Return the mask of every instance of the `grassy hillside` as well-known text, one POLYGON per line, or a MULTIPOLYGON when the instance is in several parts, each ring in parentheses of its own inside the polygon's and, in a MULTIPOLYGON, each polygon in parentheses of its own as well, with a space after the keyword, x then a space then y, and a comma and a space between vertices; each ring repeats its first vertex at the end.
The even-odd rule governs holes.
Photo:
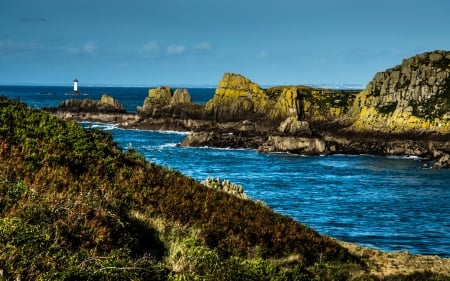
POLYGON ((61 121, 44 112, 29 108, 24 104, 0 96, 0 280, 20 279, 25 280, 313 280, 378 280, 373 276, 369 276, 365 263, 331 239, 320 235, 313 230, 252 201, 240 199, 226 193, 210 189, 178 172, 148 162, 132 150, 124 152, 114 143, 110 134, 95 130, 85 130, 76 123, 61 121))

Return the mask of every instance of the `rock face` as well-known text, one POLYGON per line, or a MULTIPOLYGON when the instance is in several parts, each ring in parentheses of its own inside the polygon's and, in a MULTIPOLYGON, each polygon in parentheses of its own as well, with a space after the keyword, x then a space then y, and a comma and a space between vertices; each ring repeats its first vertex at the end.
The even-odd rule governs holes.
POLYGON ((224 121, 256 120, 278 126, 280 122, 291 116, 295 116, 301 120, 307 119, 314 120, 334 120, 338 117, 345 115, 352 105, 357 92, 353 91, 338 91, 323 89, 318 89, 305 86, 285 86, 275 87, 264 90, 257 84, 242 75, 236 74, 226 73, 219 82, 219 86, 216 90, 213 99, 210 100, 206 106, 206 110, 209 114, 214 116, 214 120, 223 122, 224 121))
POLYGON ((291 135, 304 134, 311 135, 311 132, 309 123, 305 121, 300 121, 297 116, 292 116, 287 118, 287 119, 280 123, 280 125, 277 130, 281 133, 289 134, 291 135))
POLYGON ((231 121, 251 119, 259 115, 264 115, 268 106, 269 99, 264 90, 261 89, 260 86, 241 75, 228 73, 225 73, 216 90, 213 99, 208 102, 205 109, 214 115, 215 120, 222 121, 231 121))
POLYGON ((64 112, 81 113, 79 112, 90 113, 126 113, 124 106, 117 100, 113 98, 106 94, 103 94, 100 100, 84 99, 69 99, 65 101, 58 106, 57 111, 64 112))
POLYGON ((186 89, 176 89, 176 90, 171 98, 169 102, 170 105, 176 105, 191 104, 192 102, 191 96, 188 90, 186 89))
POLYGON ((368 83, 367 88, 358 95, 355 101, 354 107, 360 109, 357 115, 357 119, 352 128, 359 131, 376 131, 389 133, 420 132, 428 131, 444 133, 450 133, 450 52, 444 51, 435 51, 421 54, 404 60, 401 65, 376 74, 372 81, 368 83))
POLYGON ((287 152, 305 155, 317 155, 324 154, 327 148, 325 141, 319 138, 288 137, 284 136, 269 136, 267 142, 258 148, 258 151, 263 152, 287 152))

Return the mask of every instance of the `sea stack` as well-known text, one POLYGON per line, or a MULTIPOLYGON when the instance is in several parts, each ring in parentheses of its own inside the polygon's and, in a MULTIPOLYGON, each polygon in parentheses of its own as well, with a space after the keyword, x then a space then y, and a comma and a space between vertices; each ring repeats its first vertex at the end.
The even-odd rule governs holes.
POLYGON ((74 83, 73 88, 73 92, 76 94, 78 94, 78 80, 76 79, 72 82, 74 83))

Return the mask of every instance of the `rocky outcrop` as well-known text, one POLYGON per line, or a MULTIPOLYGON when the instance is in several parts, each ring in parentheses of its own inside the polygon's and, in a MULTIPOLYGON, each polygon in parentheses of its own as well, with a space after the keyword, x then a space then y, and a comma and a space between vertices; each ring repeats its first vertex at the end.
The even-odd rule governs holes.
POLYGON ((304 155, 320 155, 326 153, 327 149, 326 144, 323 139, 317 138, 291 137, 280 136, 269 136, 267 142, 257 148, 259 152, 286 152, 304 155))
POLYGON ((188 90, 186 89, 176 89, 173 95, 170 99, 169 104, 173 106, 178 105, 183 105, 187 104, 188 105, 192 103, 192 99, 190 94, 188 90))
POLYGON ((278 132, 291 135, 300 135, 298 134, 306 135, 310 135, 312 134, 309 123, 305 121, 300 121, 297 116, 293 116, 289 117, 285 120, 281 122, 278 128, 278 132))
POLYGON ((169 106, 188 105, 192 103, 191 95, 187 89, 176 89, 174 93, 170 87, 159 87, 157 88, 149 89, 149 94, 145 99, 142 107, 138 107, 138 112, 144 113, 145 112, 150 112, 156 109, 162 109, 165 107, 169 106))
POLYGON ((256 120, 277 126, 283 120, 289 117, 294 116, 301 120, 309 119, 312 120, 333 120, 346 114, 351 107, 357 91, 339 91, 313 88, 305 86, 283 86, 275 87, 264 90, 257 84, 245 77, 238 74, 226 73, 220 81, 213 97, 206 106, 206 110, 210 115, 214 116, 214 120, 222 122, 225 121, 256 120))
POLYGON ((239 198, 250 200, 250 199, 244 192, 242 185, 235 184, 230 182, 229 180, 225 180, 221 181, 220 178, 214 179, 210 177, 208 177, 201 183, 204 185, 212 189, 228 193, 233 195, 239 198))
POLYGON ((265 92, 258 84, 254 83, 247 78, 241 75, 229 73, 225 73, 216 90, 213 99, 208 102, 205 109, 213 115, 215 120, 220 121, 234 121, 239 120, 254 119, 256 116, 265 114, 267 110, 269 99, 265 92))
POLYGON ((191 95, 187 89, 176 89, 174 93, 170 87, 159 87, 157 88, 149 89, 149 94, 145 99, 143 105, 137 107, 137 114, 145 118, 160 118, 189 119, 208 119, 204 117, 204 105, 197 105, 192 103, 191 95))
POLYGON ((358 95, 355 101, 354 108, 358 109, 356 120, 352 126, 352 130, 363 131, 376 131, 390 133, 422 132, 426 131, 431 132, 450 133, 450 52, 444 51, 435 51, 421 54, 404 60, 401 65, 376 74, 372 81, 368 83, 367 88, 358 95))
POLYGON ((87 113, 127 113, 124 107, 119 101, 108 95, 104 93, 100 100, 86 99, 69 99, 58 105, 57 111, 64 112, 78 113, 82 112, 87 113))
MULTIPOLYGON (((94 115, 74 113, 83 110, 98 110, 98 105, 94 106, 92 101, 67 102, 63 105, 76 120, 84 120, 98 116, 107 120, 121 120, 124 127, 146 129, 192 131, 180 145, 187 146, 202 146, 257 149, 264 152, 278 151, 312 155, 341 153, 349 154, 402 155, 418 156, 432 159, 436 168, 450 167, 450 144, 447 143, 450 135, 450 52, 442 51, 436 51, 418 55, 404 60, 402 64, 377 74, 364 90, 335 90, 316 88, 305 86, 282 86, 265 89, 240 74, 225 73, 217 88, 213 97, 206 105, 196 105, 192 103, 189 92, 185 89, 177 89, 174 93, 170 87, 161 87, 150 89, 142 107, 138 107, 134 120, 128 116, 121 119, 116 115, 94 115)), ((100 105, 118 108, 118 104, 112 100, 103 97, 100 105)))

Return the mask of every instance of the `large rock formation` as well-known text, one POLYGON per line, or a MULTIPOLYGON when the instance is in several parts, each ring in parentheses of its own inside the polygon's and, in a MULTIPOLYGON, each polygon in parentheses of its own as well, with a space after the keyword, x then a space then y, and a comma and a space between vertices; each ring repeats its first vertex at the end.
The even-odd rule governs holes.
POLYGON ((216 121, 230 121, 252 119, 256 116, 265 114, 267 110, 269 99, 265 92, 258 84, 254 83, 247 78, 241 75, 228 73, 225 73, 216 90, 213 99, 208 102, 206 106, 206 110, 212 113, 216 121))
POLYGON ((214 97, 210 100, 206 106, 206 111, 213 115, 215 120, 221 121, 257 120, 261 122, 271 123, 277 127, 281 121, 287 118, 294 116, 301 120, 333 120, 346 114, 351 107, 357 91, 341 91, 313 88, 305 86, 283 86, 275 87, 264 90, 257 84, 242 75, 229 73, 225 73, 216 90, 214 97))
POLYGON ((176 89, 174 93, 170 87, 160 87, 149 89, 149 94, 145 99, 143 105, 137 107, 137 113, 142 116, 146 117, 161 118, 175 118, 180 119, 195 118, 200 119, 203 112, 203 106, 192 104, 191 95, 187 89, 176 89))
POLYGON ((372 81, 368 83, 367 88, 358 95, 355 101, 354 108, 358 109, 356 119, 352 126, 352 130, 363 131, 375 131, 388 133, 423 132, 429 132, 450 133, 450 52, 444 51, 435 51, 421 54, 404 60, 401 65, 376 74, 372 81))

